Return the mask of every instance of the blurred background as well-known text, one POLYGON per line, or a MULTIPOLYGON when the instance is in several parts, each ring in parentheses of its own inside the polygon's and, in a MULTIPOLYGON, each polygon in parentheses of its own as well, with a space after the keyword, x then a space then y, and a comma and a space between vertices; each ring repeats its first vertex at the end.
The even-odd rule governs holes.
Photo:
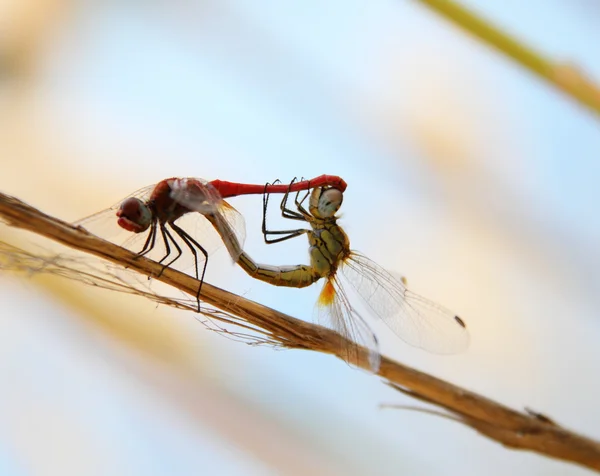
MULTIPOLYGON (((366 2, 163 0, 132 1, 0 0, 0 189, 69 222, 114 204, 134 190, 175 175, 257 183, 334 173, 348 181, 341 222, 356 249, 408 279, 412 289, 455 310, 469 325, 472 345, 465 354, 445 358, 408 347, 381 329, 384 354, 518 409, 528 406, 583 434, 599 440, 600 302, 600 221, 597 215, 600 145, 599 118, 416 2, 404 0, 366 2)), ((374 474, 583 475, 588 470, 533 454, 508 450, 452 421, 416 412, 378 408, 381 403, 415 404, 365 373, 355 371, 334 357, 244 345, 205 330, 190 313, 159 307, 147 301, 33 274, 26 279, 5 273, 0 279, 0 475, 374 474)), ((600 8, 596 2, 543 0, 494 2, 463 1, 519 39, 559 60, 575 62, 600 82, 600 8)), ((207 281, 302 319, 310 319, 320 285, 302 290, 276 288, 252 280, 219 253, 209 267, 207 281)), ((271 264, 307 263, 307 246, 304 238, 266 247, 260 234, 261 197, 231 199, 247 220, 246 250, 258 261, 271 264)), ((25 246, 37 239, 1 226, 0 239, 25 246)))

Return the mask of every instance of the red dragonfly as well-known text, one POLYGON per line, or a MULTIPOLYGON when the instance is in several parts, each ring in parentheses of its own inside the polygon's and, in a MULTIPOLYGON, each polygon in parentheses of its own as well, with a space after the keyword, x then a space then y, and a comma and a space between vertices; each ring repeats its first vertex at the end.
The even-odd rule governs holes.
MULTIPOLYGON (((197 298, 199 303, 199 296, 207 265, 209 253, 205 246, 211 232, 201 229, 209 215, 232 259, 235 263, 241 254, 245 237, 245 223, 243 217, 224 198, 252 194, 277 193, 288 193, 291 186, 280 184, 257 185, 215 180, 210 182, 197 178, 178 178, 174 177, 140 189, 111 207, 75 222, 100 236, 109 239, 123 230, 134 234, 120 244, 142 256, 149 255, 157 249, 157 240, 163 243, 158 247, 164 253, 158 262, 164 264, 163 270, 177 261, 183 255, 182 242, 194 256, 195 276, 200 282, 197 298), (184 218, 188 219, 189 231, 179 224, 184 218)), ((314 179, 293 183, 291 191, 300 191, 322 186, 331 186, 344 191, 348 184, 338 176, 322 175, 314 179)))

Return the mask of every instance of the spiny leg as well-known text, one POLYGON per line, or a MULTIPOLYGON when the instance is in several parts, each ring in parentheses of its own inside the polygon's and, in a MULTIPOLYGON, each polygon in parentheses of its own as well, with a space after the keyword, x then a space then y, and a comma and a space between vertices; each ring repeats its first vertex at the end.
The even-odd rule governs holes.
MULTIPOLYGON (((266 217, 268 212, 268 202, 271 194, 267 191, 267 187, 272 184, 266 183, 263 196, 263 210, 262 231, 265 240, 268 244, 284 240, 280 239, 272 241, 267 238, 267 235, 274 234, 292 234, 288 239, 299 235, 303 233, 302 229, 289 230, 281 231, 276 231, 272 232, 267 229, 266 221, 266 217)), ((275 180, 273 184, 279 183, 279 180, 275 180)), ((292 180, 292 185, 293 184, 296 179, 292 180)), ((289 189, 286 193, 286 196, 289 192, 289 189)), ((300 218, 304 221, 304 217, 300 218)))
POLYGON ((272 184, 268 182, 265 185, 263 195, 263 208, 262 231, 264 236, 267 232, 266 221, 267 212, 268 208, 268 202, 270 197, 270 193, 267 192, 267 188, 271 185, 274 185, 281 182, 277 178, 272 184))
POLYGON ((295 204, 297 208, 304 217, 311 214, 303 207, 303 204, 310 194, 311 193, 310 188, 310 180, 309 182, 309 187, 304 195, 301 200, 298 200, 300 192, 299 190, 297 193, 295 199, 295 204))
MULTIPOLYGON (((287 203, 291 189, 292 185, 298 180, 295 177, 290 183, 288 189, 285 194, 281 202, 280 207, 281 213, 284 218, 302 221, 307 221, 305 216, 298 212, 287 207, 287 203)), ((297 194, 301 193, 298 190, 297 194)))
POLYGON ((261 228, 265 241, 267 240, 266 236, 269 232, 267 229, 266 219, 268 211, 268 205, 270 194, 267 190, 269 186, 275 184, 280 183, 280 179, 276 179, 273 183, 266 182, 263 193, 263 212, 261 228))
POLYGON ((199 279, 198 267, 197 254, 196 250, 188 240, 185 232, 179 227, 173 223, 170 223, 170 225, 177 234, 188 247, 192 253, 194 257, 195 271, 195 279, 199 279))
POLYGON ((166 251, 166 255, 157 263, 161 264, 164 260, 168 258, 171 253, 171 250, 169 244, 169 238, 177 250, 177 255, 170 261, 164 265, 158 275, 159 278, 166 268, 175 262, 182 254, 181 248, 165 226, 165 224, 161 223, 160 228, 163 238, 165 245, 166 251))
POLYGON ((200 295, 207 267, 208 259, 208 254, 205 248, 203 247, 183 229, 171 222, 170 225, 173 229, 183 240, 194 255, 196 279, 200 281, 200 282, 196 296, 198 307, 198 312, 200 312, 200 295), (200 250, 205 257, 204 264, 201 276, 199 278, 198 265, 198 258, 196 249, 200 250))
POLYGON ((194 256, 196 272, 196 279, 203 281, 207 265, 208 259, 208 253, 195 239, 179 226, 173 223, 170 223, 171 226, 175 231, 182 239, 190 249, 194 256), (199 271, 197 251, 195 250, 199 250, 203 254, 205 258, 204 262, 203 271, 201 275, 199 275, 199 271))
POLYGON ((302 235, 309 232, 309 230, 303 229, 296 230, 274 231, 267 232, 272 235, 286 235, 279 238, 273 239, 267 238, 265 235, 265 242, 268 244, 272 244, 288 240, 302 235))
POLYGON ((301 190, 298 190, 294 200, 297 210, 293 210, 287 207, 287 201, 289 197, 290 190, 293 183, 293 181, 288 191, 281 204, 282 216, 285 218, 311 222, 312 215, 308 211, 303 208, 302 204, 310 194, 310 189, 308 189, 302 198, 302 200, 299 200, 301 190))
POLYGON ((156 234, 156 225, 157 223, 155 219, 151 225, 150 231, 142 249, 136 256, 143 256, 153 249, 155 244, 156 234))
POLYGON ((306 192, 303 197, 302 200, 298 201, 298 200, 301 190, 296 191, 295 203, 297 207, 298 206, 304 202, 311 192, 312 187, 311 186, 311 181, 309 180, 305 180, 305 178, 301 177, 300 181, 302 182, 306 181, 308 184, 305 192, 306 192))
MULTIPOLYGON (((264 241, 268 244, 271 244, 284 241, 301 235, 308 231, 304 229, 287 230, 275 231, 268 231, 266 224, 266 217, 268 209, 268 205, 269 195, 271 195, 267 192, 267 188, 268 184, 265 187, 265 191, 263 197, 263 209, 262 232, 264 237, 264 241), (287 235, 274 239, 267 238, 269 235, 287 235)), ((300 218, 294 218, 300 220, 305 221, 304 217, 300 216, 300 218)), ((289 188, 286 194, 286 198, 289 193, 289 188)), ((291 186, 296 179, 294 179, 290 185, 291 186)))
MULTIPOLYGON (((158 221, 154 220, 151 225, 150 231, 142 249, 135 257, 134 259, 138 258, 145 255, 153 249, 155 245, 155 241, 157 233, 156 229, 157 227, 157 222, 158 221)), ((150 280, 152 276, 148 276, 148 280, 150 280)))

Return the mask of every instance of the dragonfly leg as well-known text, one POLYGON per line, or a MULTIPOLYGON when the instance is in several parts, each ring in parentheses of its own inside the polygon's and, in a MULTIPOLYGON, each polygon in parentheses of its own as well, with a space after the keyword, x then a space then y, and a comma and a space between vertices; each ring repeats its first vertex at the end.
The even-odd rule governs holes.
POLYGON ((153 248, 155 244, 156 234, 156 221, 153 221, 147 238, 142 249, 137 255, 138 256, 143 256, 153 249, 153 248))
POLYGON ((200 281, 196 297, 198 308, 198 312, 200 312, 200 295, 207 267, 208 259, 208 254, 205 248, 201 246, 198 242, 185 231, 174 223, 169 223, 174 230, 183 240, 194 255, 196 279, 200 281), (201 276, 199 276, 198 258, 197 251, 198 249, 204 256, 204 263, 201 276))
MULTIPOLYGON (((287 207, 287 203, 291 189, 292 185, 297 181, 295 177, 291 182, 281 202, 280 207, 281 213, 284 218, 297 220, 302 221, 309 221, 310 215, 303 214, 291 209, 287 207)), ((296 194, 296 199, 300 192, 299 190, 296 194)))
POLYGON ((197 252, 193 245, 188 241, 188 237, 186 233, 179 227, 173 223, 169 223, 172 228, 182 240, 188 247, 194 256, 194 262, 196 266, 195 277, 199 279, 197 255, 197 252))
POLYGON ((270 192, 267 191, 269 186, 274 185, 281 183, 280 179, 276 179, 271 183, 267 182, 264 187, 263 194, 263 208, 266 208, 267 206, 270 195, 270 192))
POLYGON ((311 216, 309 212, 303 207, 303 204, 310 193, 307 191, 304 195, 300 201, 298 200, 299 196, 299 193, 296 194, 295 203, 295 204, 297 208, 303 216, 311 216))
MULTIPOLYGON (((268 208, 268 202, 271 194, 267 192, 267 187, 272 184, 267 183, 264 190, 263 197, 263 211, 262 228, 262 232, 264 236, 265 242, 269 243, 267 240, 267 235, 272 233, 267 230, 266 220, 268 208)), ((289 230, 283 233, 293 233, 299 230, 289 230)), ((279 181, 278 179, 273 182, 273 184, 279 183, 279 181)), ((289 192, 289 189, 286 193, 286 197, 289 192)))
POLYGON ((262 231, 264 238, 264 240, 267 244, 271 244, 284 241, 301 235, 309 232, 309 230, 303 229, 288 230, 284 230, 272 231, 267 229, 266 220, 266 208, 263 211, 262 231), (281 237, 272 239, 268 237, 272 235, 286 235, 281 237))
MULTIPOLYGON (((301 213, 301 214, 305 216, 309 215, 309 214, 304 208, 302 204, 303 204, 310 194, 311 193, 310 180, 308 181, 309 185, 306 191, 301 200, 299 200, 300 191, 299 190, 296 194, 295 200, 295 204, 297 208, 301 213)), ((304 181, 304 178, 302 178, 302 181, 304 181)))
MULTIPOLYGON (((154 248, 157 232, 156 227, 157 229, 157 222, 153 221, 147 238, 142 249, 136 256, 134 259, 136 259, 147 254, 149 252, 154 248)), ((151 278, 148 276, 148 280, 151 278)))
POLYGON ((302 235, 309 232, 309 230, 303 229, 299 229, 295 230, 271 231, 267 231, 264 233, 264 239, 266 244, 272 244, 285 241, 302 235), (267 238, 268 235, 285 235, 278 238, 267 238))
POLYGON ((268 202, 270 197, 270 193, 266 191, 268 190, 267 189, 270 185, 274 185, 280 182, 280 181, 281 180, 277 179, 272 183, 267 182, 265 185, 263 195, 263 221, 265 220, 266 212, 266 211, 268 207, 268 202))
MULTIPOLYGON (((308 230, 302 229, 271 231, 267 229, 266 220, 268 204, 269 195, 266 191, 266 186, 265 188, 265 193, 263 197, 263 210, 262 231, 264 239, 267 244, 271 244, 284 241, 301 235, 308 232, 308 230), (270 235, 287 235, 281 237, 272 239, 268 237, 270 235)), ((286 193, 286 197, 289 193, 289 189, 286 193)), ((304 217, 299 218, 304 221, 304 217)))
POLYGON ((170 239, 177 251, 176 256, 167 263, 164 264, 161 270, 158 275, 159 278, 166 268, 175 262, 181 256, 182 252, 181 248, 168 230, 165 225, 161 223, 160 228, 163 238, 166 250, 166 255, 157 263, 161 264, 170 256, 171 250, 169 244, 169 239, 170 239))

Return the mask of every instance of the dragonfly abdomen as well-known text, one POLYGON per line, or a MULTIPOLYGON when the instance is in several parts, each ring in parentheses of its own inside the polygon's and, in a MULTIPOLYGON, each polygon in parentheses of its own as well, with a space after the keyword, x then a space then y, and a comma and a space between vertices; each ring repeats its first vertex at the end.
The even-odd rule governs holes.
POLYGON ((303 288, 309 286, 321 278, 321 275, 315 272, 315 269, 306 265, 284 266, 274 266, 257 263, 243 251, 238 260, 238 264, 252 277, 276 286, 303 288))

